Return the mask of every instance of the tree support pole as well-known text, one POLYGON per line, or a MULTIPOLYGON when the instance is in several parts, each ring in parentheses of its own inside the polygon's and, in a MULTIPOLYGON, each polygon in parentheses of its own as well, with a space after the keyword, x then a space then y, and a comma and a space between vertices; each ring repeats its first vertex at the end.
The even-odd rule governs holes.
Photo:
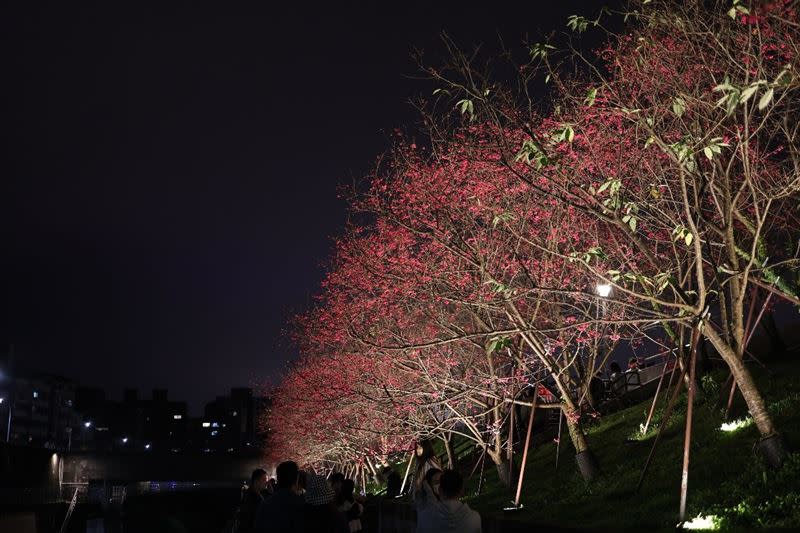
MULTIPOLYGON (((652 404, 647 417, 642 434, 646 434, 648 428, 652 418, 659 396, 660 391, 662 386, 668 364, 668 355, 666 361, 665 359, 664 367, 657 386, 652 404)), ((673 373, 677 367, 677 363, 673 368, 673 373)))
POLYGON ((534 394, 533 405, 530 410, 530 414, 528 424, 522 460, 514 503, 514 507, 519 507, 521 493, 529 446, 532 432, 532 428, 538 399, 538 389, 534 394))
POLYGON ((564 413, 563 415, 563 410, 559 410, 559 419, 558 430, 556 454, 555 469, 557 472, 558 470, 560 454, 560 446, 562 435, 562 425, 563 419, 564 413))
POLYGON ((684 447, 682 477, 681 482, 680 511, 680 522, 685 521, 686 515, 686 506, 688 487, 688 478, 690 459, 690 451, 692 431, 693 406, 696 389, 696 369, 697 347, 700 332, 700 328, 702 323, 698 323, 693 331, 691 352, 690 369, 690 382, 688 394, 684 447))
POLYGON ((403 482, 401 486, 400 493, 401 495, 404 494, 404 491, 409 474, 410 470, 414 457, 414 450, 412 450, 410 454, 408 463, 404 477, 403 482))
POLYGON ((514 434, 515 414, 515 407, 512 402, 510 413, 509 433, 508 440, 507 457, 509 465, 508 466, 508 470, 509 474, 508 477, 509 487, 513 481, 513 438, 514 434))
POLYGON ((684 380, 687 369, 687 365, 682 365, 681 373, 675 388, 673 391, 665 410, 663 417, 650 452, 647 458, 636 487, 635 492, 638 492, 642 484, 654 456, 655 451, 665 428, 668 424, 670 418, 676 401, 681 389, 681 384, 684 380))

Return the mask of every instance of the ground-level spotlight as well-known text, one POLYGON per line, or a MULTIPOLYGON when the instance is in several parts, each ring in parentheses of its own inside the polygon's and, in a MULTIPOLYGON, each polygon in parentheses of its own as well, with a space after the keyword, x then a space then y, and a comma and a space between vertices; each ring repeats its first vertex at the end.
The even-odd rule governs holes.
POLYGON ((718 517, 714 515, 709 515, 705 516, 698 516, 679 525, 682 529, 697 530, 717 530, 720 526, 720 521, 718 517))
POLYGON ((726 422, 721 425, 720 430, 726 432, 733 432, 737 430, 748 426, 752 424, 753 420, 752 418, 743 418, 745 419, 740 419, 729 422, 726 422))

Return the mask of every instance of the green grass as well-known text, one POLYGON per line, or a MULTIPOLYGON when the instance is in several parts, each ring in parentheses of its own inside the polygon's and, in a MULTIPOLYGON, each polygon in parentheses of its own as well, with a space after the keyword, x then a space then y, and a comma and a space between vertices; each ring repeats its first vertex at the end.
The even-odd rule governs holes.
MULTIPOLYGON (((634 491, 642 467, 655 437, 655 430, 639 440, 631 440, 644 420, 651 400, 604 417, 587 428, 589 443, 597 457, 603 473, 599 479, 587 486, 578 473, 568 435, 563 436, 559 471, 555 471, 555 443, 549 442, 530 450, 521 499, 525 509, 506 514, 509 519, 562 527, 619 529, 636 528, 670 529, 677 525, 683 450, 686 400, 682 397, 664 434, 642 488, 638 493, 634 491)), ((719 430, 723 415, 717 404, 719 385, 727 376, 719 372, 704 379, 705 399, 695 407, 688 498, 688 517, 715 514, 722 529, 750 529, 758 527, 800 528, 800 454, 793 454, 780 471, 769 470, 755 454, 754 445, 759 437, 753 424, 728 434, 719 430)), ((790 445, 800 443, 800 426, 796 412, 800 412, 800 381, 796 380, 799 365, 786 362, 770 364, 771 376, 756 374, 760 389, 766 398, 777 425, 790 445)), ((493 466, 488 462, 482 496, 466 498, 470 505, 483 514, 500 514, 513 498, 511 490, 501 486, 493 466)), ((734 406, 734 418, 742 418, 747 412, 739 396, 734 406)), ((468 481, 467 493, 473 494, 477 484, 477 475, 468 481)), ((468 475, 475 458, 462 465, 468 475)))

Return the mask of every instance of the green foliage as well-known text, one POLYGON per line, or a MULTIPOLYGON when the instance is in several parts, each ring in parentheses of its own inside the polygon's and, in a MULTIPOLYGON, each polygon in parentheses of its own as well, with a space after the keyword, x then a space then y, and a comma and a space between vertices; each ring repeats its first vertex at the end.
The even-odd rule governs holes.
POLYGON ((536 169, 539 170, 545 166, 550 162, 545 152, 532 140, 529 139, 524 141, 520 150, 516 156, 514 161, 523 161, 527 164, 532 166, 536 169))
POLYGON ((555 47, 545 43, 536 43, 531 45, 529 51, 531 60, 544 59, 546 58, 550 50, 555 50, 555 47))
POLYGON ((585 32, 589 24, 589 20, 582 16, 576 15, 570 15, 568 19, 567 25, 570 29, 579 33, 585 32))
POLYGON ((474 120, 475 116, 474 111, 474 105, 472 100, 468 99, 462 99, 457 102, 456 105, 459 108, 462 115, 469 114, 470 120, 474 120))
POLYGON ((596 99, 597 93, 597 88, 591 88, 587 93, 587 95, 584 101, 584 102, 588 107, 592 107, 594 104, 596 99))

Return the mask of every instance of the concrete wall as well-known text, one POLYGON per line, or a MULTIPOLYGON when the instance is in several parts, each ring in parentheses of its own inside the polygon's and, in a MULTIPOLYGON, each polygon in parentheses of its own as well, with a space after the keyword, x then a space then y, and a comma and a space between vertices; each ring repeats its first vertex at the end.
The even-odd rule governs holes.
POLYGON ((257 468, 264 468, 270 470, 261 456, 242 457, 225 454, 159 454, 155 453, 127 454, 74 453, 64 457, 63 482, 87 482, 91 480, 108 480, 129 482, 148 481, 243 481, 249 478, 252 471, 257 468))

